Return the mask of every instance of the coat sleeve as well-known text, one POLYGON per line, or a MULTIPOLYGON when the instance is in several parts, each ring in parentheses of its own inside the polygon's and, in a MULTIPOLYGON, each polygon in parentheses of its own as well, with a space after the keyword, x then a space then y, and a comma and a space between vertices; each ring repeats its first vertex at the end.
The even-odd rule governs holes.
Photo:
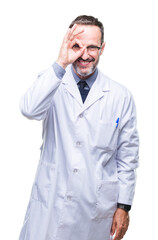
POLYGON ((32 86, 28 90, 25 95, 21 98, 20 103, 20 109, 23 115, 30 119, 40 120, 44 119, 50 106, 52 98, 60 84, 62 80, 58 78, 55 73, 52 66, 45 71, 40 74, 39 75, 37 79, 32 86))
POLYGON ((121 203, 125 204, 132 205, 133 200, 135 191, 136 175, 136 169, 138 166, 138 156, 139 140, 138 133, 136 127, 136 111, 134 101, 132 96, 130 92, 127 89, 127 94, 124 101, 124 105, 121 118, 120 119, 120 129, 118 141, 118 149, 116 158, 117 160, 117 164, 119 183, 119 195, 118 202, 121 203))

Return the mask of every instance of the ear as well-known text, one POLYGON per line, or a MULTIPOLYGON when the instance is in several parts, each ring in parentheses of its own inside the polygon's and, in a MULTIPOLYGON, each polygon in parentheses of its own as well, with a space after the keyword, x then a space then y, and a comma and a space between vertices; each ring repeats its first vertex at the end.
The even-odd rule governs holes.
POLYGON ((100 55, 102 55, 106 44, 107 43, 103 42, 100 50, 100 55))

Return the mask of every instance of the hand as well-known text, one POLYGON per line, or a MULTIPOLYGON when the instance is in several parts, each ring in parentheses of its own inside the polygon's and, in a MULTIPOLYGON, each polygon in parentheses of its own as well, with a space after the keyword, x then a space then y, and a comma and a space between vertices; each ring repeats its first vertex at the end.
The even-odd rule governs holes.
POLYGON ((83 53, 85 49, 85 48, 79 40, 75 38, 78 36, 78 35, 84 32, 84 30, 77 31, 77 24, 76 24, 71 28, 69 28, 64 38, 60 51, 58 58, 56 62, 65 69, 68 65, 72 63, 80 57, 83 53), (73 46, 76 44, 78 44, 80 48, 81 49, 76 52, 73 50, 73 46))
POLYGON ((114 215, 113 220, 111 231, 111 235, 114 235, 115 233, 115 236, 113 240, 118 240, 122 239, 126 232, 128 228, 129 222, 129 213, 122 209, 118 208, 117 209, 114 215))

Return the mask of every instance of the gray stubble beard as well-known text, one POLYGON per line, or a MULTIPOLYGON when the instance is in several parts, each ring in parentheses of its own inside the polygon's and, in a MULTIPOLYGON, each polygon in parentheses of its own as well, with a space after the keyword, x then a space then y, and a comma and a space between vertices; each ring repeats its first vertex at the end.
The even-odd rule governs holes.
POLYGON ((71 65, 73 65, 73 67, 78 74, 83 77, 86 77, 90 75, 95 72, 96 69, 99 62, 99 57, 95 65, 91 67, 91 69, 86 73, 84 73, 80 72, 80 71, 77 66, 77 64, 75 62, 71 65))

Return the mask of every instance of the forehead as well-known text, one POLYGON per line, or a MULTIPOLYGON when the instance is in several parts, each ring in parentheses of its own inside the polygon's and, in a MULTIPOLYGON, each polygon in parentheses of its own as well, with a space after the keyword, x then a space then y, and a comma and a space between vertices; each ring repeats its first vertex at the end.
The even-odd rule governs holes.
POLYGON ((76 31, 79 31, 84 30, 84 32, 78 35, 76 38, 79 39, 82 43, 87 44, 100 44, 101 42, 101 31, 99 27, 98 26, 90 25, 77 25, 76 31))

